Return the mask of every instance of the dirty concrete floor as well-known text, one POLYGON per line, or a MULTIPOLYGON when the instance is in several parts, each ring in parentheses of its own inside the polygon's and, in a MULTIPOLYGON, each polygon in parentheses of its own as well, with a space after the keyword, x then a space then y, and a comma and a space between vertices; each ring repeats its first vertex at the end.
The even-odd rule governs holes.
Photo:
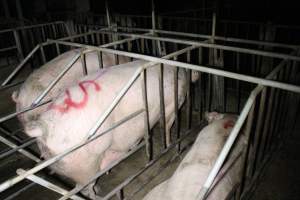
POLYGON ((299 200, 300 198, 300 135, 300 120, 298 119, 297 126, 291 137, 287 139, 281 150, 277 153, 268 165, 263 176, 254 193, 251 200, 299 200))

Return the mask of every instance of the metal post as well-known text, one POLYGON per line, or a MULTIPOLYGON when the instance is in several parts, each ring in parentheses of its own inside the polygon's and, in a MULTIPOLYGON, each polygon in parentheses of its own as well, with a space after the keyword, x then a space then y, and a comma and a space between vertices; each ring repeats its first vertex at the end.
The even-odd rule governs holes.
MULTIPOLYGON (((174 116, 175 114, 174 123, 174 131, 177 139, 181 138, 180 137, 179 124, 179 113, 178 96, 178 67, 174 67, 173 74, 174 72, 173 78, 174 76, 174 116)), ((177 153, 180 153, 181 149, 180 143, 178 143, 177 148, 177 153)), ((175 55, 174 60, 177 60, 177 56, 176 57, 175 55)))
POLYGON ((99 64, 99 68, 102 69, 103 67, 103 55, 101 51, 97 51, 98 58, 99 64))
MULTIPOLYGON (((186 117, 187 129, 190 129, 191 125, 191 71, 192 70, 188 69, 186 71, 186 83, 187 81, 186 90, 187 102, 186 117)), ((189 51, 187 51, 187 63, 190 63, 191 56, 191 52, 189 51)))
POLYGON ((82 66, 83 74, 85 77, 88 73, 86 63, 86 56, 83 52, 83 50, 80 54, 80 58, 82 66))
POLYGON ((47 63, 46 62, 46 59, 44 50, 43 45, 40 45, 41 56, 43 64, 47 63))
POLYGON ((144 138, 146 145, 146 154, 148 158, 148 161, 151 161, 153 157, 152 138, 152 136, 150 132, 149 112, 148 108, 147 89, 147 82, 146 69, 144 69, 141 73, 140 78, 141 76, 142 94, 144 106, 144 123, 145 133, 144 138))
POLYGON ((170 140, 169 135, 166 134, 166 129, 165 112, 164 94, 164 66, 163 64, 159 64, 158 78, 159 84, 160 103, 160 131, 163 144, 164 149, 165 148, 170 145, 170 140))
POLYGON ((16 44, 19 56, 20 59, 24 59, 23 51, 22 48, 18 32, 16 31, 18 30, 14 30, 13 33, 14 33, 14 37, 16 44))

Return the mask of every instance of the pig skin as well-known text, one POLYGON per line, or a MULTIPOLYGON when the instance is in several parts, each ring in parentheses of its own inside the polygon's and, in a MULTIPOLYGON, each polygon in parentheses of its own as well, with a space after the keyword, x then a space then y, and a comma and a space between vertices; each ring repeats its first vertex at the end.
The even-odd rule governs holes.
MULTIPOLYGON (((207 119, 209 123, 199 134, 191 149, 183 159, 174 173, 171 177, 155 187, 145 196, 143 200, 158 200, 162 199, 167 200, 196 200, 199 192, 215 162, 236 120, 236 116, 232 115, 224 114, 213 112, 207 115, 207 119)), ((228 163, 235 161, 231 168, 227 171, 225 175, 221 177, 218 175, 216 179, 218 180, 214 187, 209 193, 207 197, 208 200, 223 200, 231 191, 235 185, 239 182, 239 178, 241 174, 241 167, 242 161, 241 156, 237 157, 246 143, 243 134, 238 139, 237 143, 233 150, 230 154, 228 159, 228 163)))
MULTIPOLYGON (((137 68, 146 63, 145 61, 136 61, 100 70, 100 72, 89 75, 80 80, 74 85, 58 95, 58 96, 48 108, 48 110, 30 122, 26 123, 25 132, 30 136, 37 137, 40 149, 46 159, 63 152, 67 149, 81 142, 86 140, 88 131, 92 128, 96 121, 110 104, 115 97, 122 88, 129 80, 137 68), (75 107, 69 106, 68 109, 58 109, 56 108, 67 106, 70 98, 77 103, 82 102, 86 94, 88 95, 88 101, 81 107, 75 107), (84 87, 87 93, 84 93, 80 83, 93 80, 99 87, 98 91, 94 84, 86 84, 84 87)), ((144 117, 141 113, 140 115, 123 124, 110 132, 98 138, 94 141, 63 158, 63 159, 52 165, 52 169, 58 173, 72 179, 79 185, 84 184, 99 171, 130 150, 144 135, 144 117)), ((97 133, 104 131, 114 123, 134 112, 143 108, 143 102, 140 77, 139 77, 103 124, 97 133)), ((160 117, 159 84, 158 79, 159 65, 147 69, 147 89, 150 127, 153 127, 160 117)), ((166 121, 166 131, 169 133, 172 124, 174 120, 174 88, 173 67, 164 65, 164 90, 166 121)), ((180 69, 178 73, 178 97, 179 107, 183 104, 185 98, 186 88, 186 78, 184 70, 180 69)), ((89 196, 92 198, 97 198, 93 195, 90 189, 89 196)))

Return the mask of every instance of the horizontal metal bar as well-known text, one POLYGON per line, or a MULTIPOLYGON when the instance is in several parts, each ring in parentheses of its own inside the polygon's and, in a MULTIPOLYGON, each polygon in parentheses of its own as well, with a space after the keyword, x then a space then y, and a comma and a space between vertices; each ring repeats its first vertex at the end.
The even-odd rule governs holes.
POLYGON ((14 70, 8 77, 9 78, 5 79, 1 85, 2 86, 6 85, 22 68, 26 62, 30 59, 37 50, 39 50, 40 46, 41 45, 37 45, 26 57, 14 70))
POLYGON ((17 49, 17 46, 12 46, 8 47, 0 49, 0 52, 3 52, 15 49, 17 49))
POLYGON ((33 103, 33 105, 35 105, 41 102, 41 101, 49 92, 63 76, 72 68, 74 64, 80 57, 81 53, 80 52, 74 55, 74 56, 66 66, 60 73, 47 87, 35 100, 33 103))
MULTIPOLYGON (((1 159, 12 154, 17 151, 19 151, 19 150, 31 145, 32 144, 36 142, 36 138, 32 139, 21 145, 20 146, 12 147, 13 148, 9 150, 0 155, 0 159, 1 159)), ((38 161, 36 160, 35 160, 36 162, 38 161)))
MULTIPOLYGON (((60 194, 65 195, 68 191, 48 181, 38 176, 34 175, 31 175, 26 178, 32 181, 36 183, 47 188, 60 194)), ((69 198, 76 200, 84 200, 84 198, 82 198, 76 195, 73 196, 69 198)), ((17 172, 18 175, 25 173, 25 170, 23 169, 18 169, 17 172)))
POLYGON ((215 69, 204 66, 197 65, 180 62, 146 55, 139 54, 128 52, 117 50, 91 46, 82 44, 67 42, 58 41, 54 40, 50 40, 48 41, 56 42, 60 44, 74 46, 81 47, 89 49, 97 50, 109 53, 121 55, 138 59, 141 59, 158 63, 168 64, 168 65, 181 67, 183 68, 190 69, 207 73, 225 77, 234 79, 253 83, 271 87, 277 88, 294 92, 299 93, 300 93, 300 87, 294 85, 266 79, 256 77, 247 75, 240 74, 219 69, 215 69))
MULTIPOLYGON (((23 149, 19 149, 16 151, 18 151, 25 156, 38 163, 38 162, 42 161, 34 155, 27 151, 23 149)), ((19 145, 17 145, 5 138, 1 136, 0 137, 0 142, 1 142, 12 148, 16 148, 17 150, 18 146, 19 145)))
MULTIPOLYGON (((288 48, 292 48, 292 49, 300 47, 298 46, 300 45, 295 45, 289 44, 279 43, 263 41, 253 40, 238 38, 227 37, 221 36, 215 36, 215 39, 218 40, 231 42, 235 42, 247 44, 261 45, 268 46, 277 47, 288 48)), ((197 38, 210 39, 212 35, 194 33, 190 33, 174 31, 170 31, 158 29, 157 29, 153 31, 156 33, 157 33, 173 35, 178 36, 184 36, 197 38)), ((152 29, 141 28, 125 27, 117 27, 117 29, 126 30, 145 31, 151 31, 152 29)))
POLYGON ((205 43, 197 41, 186 40, 182 39, 177 39, 165 37, 149 36, 138 34, 120 32, 104 31, 100 31, 103 33, 120 35, 125 36, 138 36, 142 38, 161 41, 170 42, 181 44, 192 45, 196 45, 200 47, 204 47, 208 48, 219 49, 230 51, 238 52, 242 53, 251 54, 269 57, 275 58, 288 59, 299 61, 300 61, 300 57, 298 56, 292 56, 288 54, 284 54, 280 53, 270 52, 245 48, 235 47, 223 45, 214 44, 210 43, 205 43))
POLYGON ((0 119, 0 123, 4 122, 5 121, 9 120, 15 117, 20 114, 24 113, 31 110, 36 109, 36 108, 44 105, 51 102, 53 100, 47 100, 49 101, 45 101, 40 103, 36 105, 27 107, 19 111, 12 113, 1 118, 0 119))
POLYGON ((62 21, 55 21, 57 22, 53 22, 41 24, 26 26, 19 27, 8 29, 0 30, 0 34, 3 33, 10 32, 16 30, 23 30, 27 29, 40 27, 45 26, 46 26, 54 24, 64 24, 64 22, 62 21))
POLYGON ((9 84, 2 86, 0 86, 0 92, 3 90, 13 87, 17 86, 24 83, 25 80, 21 80, 21 81, 14 83, 9 84))

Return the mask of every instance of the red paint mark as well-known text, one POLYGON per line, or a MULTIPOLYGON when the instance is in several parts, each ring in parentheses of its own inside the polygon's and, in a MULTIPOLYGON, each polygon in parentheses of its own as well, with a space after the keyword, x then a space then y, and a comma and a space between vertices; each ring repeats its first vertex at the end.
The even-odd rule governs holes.
POLYGON ((235 122, 233 120, 230 120, 226 121, 223 125, 224 129, 232 128, 234 126, 235 122))
POLYGON ((65 113, 69 111, 71 107, 75 108, 76 109, 81 109, 85 107, 88 101, 89 96, 85 86, 90 84, 94 86, 95 91, 99 92, 101 88, 99 84, 94 81, 96 80, 85 80, 87 81, 83 81, 78 84, 80 89, 83 93, 83 98, 81 101, 77 102, 73 101, 73 100, 71 97, 70 91, 67 89, 65 92, 66 96, 67 96, 62 104, 58 105, 51 104, 49 108, 49 109, 53 109, 57 110, 61 113, 65 113))

